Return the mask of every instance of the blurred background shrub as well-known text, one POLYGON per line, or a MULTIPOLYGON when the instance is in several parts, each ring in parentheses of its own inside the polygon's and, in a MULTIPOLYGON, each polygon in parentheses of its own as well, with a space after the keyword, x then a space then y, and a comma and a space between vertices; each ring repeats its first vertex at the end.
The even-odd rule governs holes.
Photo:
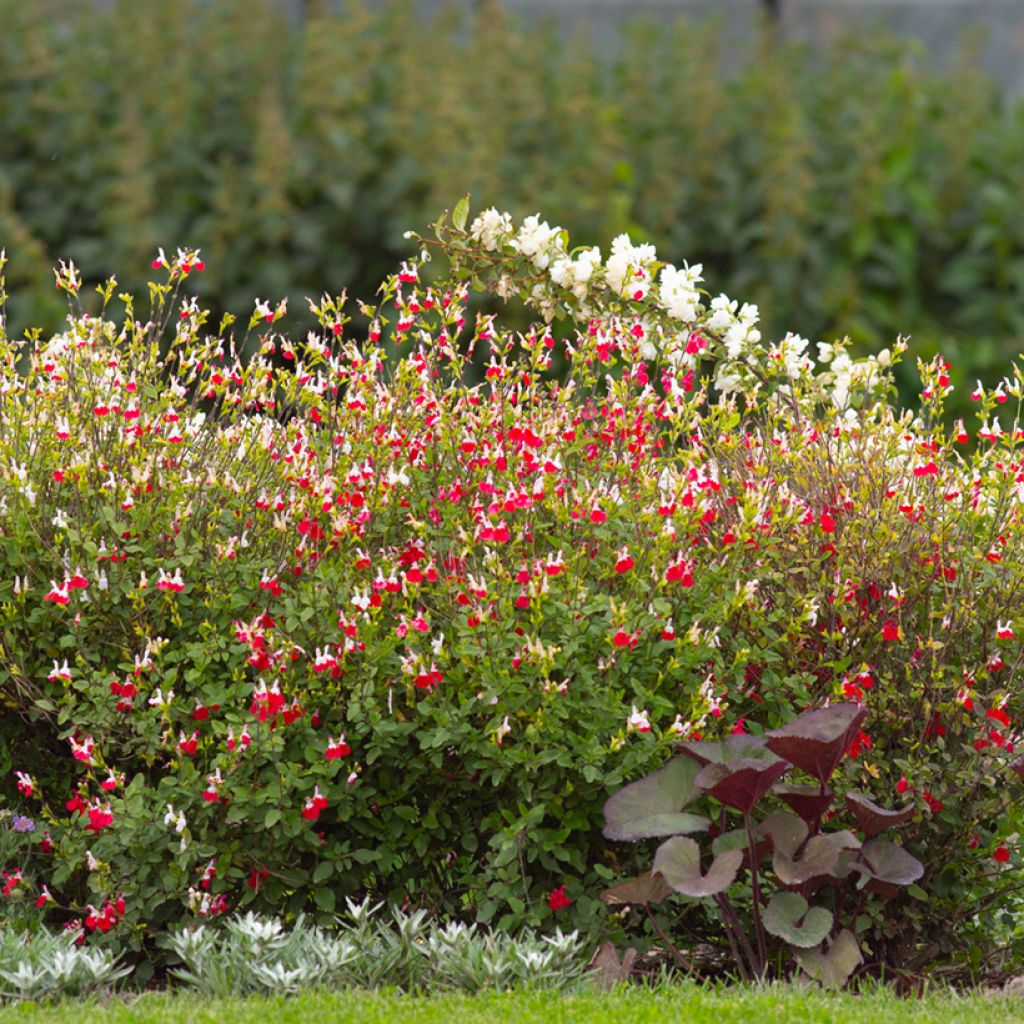
POLYGON ((664 259, 703 261, 709 286, 760 303, 769 337, 792 330, 815 340, 850 334, 862 350, 882 348, 900 332, 912 335, 918 351, 942 350, 961 379, 982 376, 1024 345, 1024 106, 1012 104, 969 57, 937 71, 917 44, 884 34, 841 37, 824 47, 784 42, 768 28, 740 61, 720 23, 635 21, 613 57, 600 56, 585 35, 513 20, 495 3, 449 6, 426 18, 412 2, 308 3, 300 20, 269 0, 91 5, 0 0, 0 243, 11 251, 12 332, 34 324, 53 330, 65 315, 47 269, 58 257, 73 258, 95 280, 117 270, 126 288, 142 286, 157 246, 201 246, 208 263, 201 299, 248 311, 254 296, 301 299, 345 287, 366 297, 406 250, 402 231, 420 227, 463 192, 521 215, 543 209, 585 244, 626 231, 657 244, 664 259))

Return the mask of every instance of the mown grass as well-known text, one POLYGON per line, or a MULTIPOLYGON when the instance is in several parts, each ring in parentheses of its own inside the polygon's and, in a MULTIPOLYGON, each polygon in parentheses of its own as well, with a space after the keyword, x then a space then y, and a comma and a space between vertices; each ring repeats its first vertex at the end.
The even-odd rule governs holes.
POLYGON ((0 1024, 218 1024, 301 1024, 310 1020, 334 1024, 469 1024, 514 1021, 518 1024, 678 1024, 743 1024, 767 1022, 806 1024, 973 1024, 980 1020, 1010 1024, 1024 1021, 1024 999, 982 993, 964 996, 940 992, 909 1000, 884 989, 863 994, 832 994, 786 986, 703 988, 692 985, 674 985, 646 991, 635 989, 607 994, 591 993, 560 996, 547 992, 491 993, 472 997, 463 995, 409 996, 391 992, 308 992, 291 997, 214 1000, 187 994, 148 994, 131 998, 42 1005, 27 1004, 0 1009, 0 1024))

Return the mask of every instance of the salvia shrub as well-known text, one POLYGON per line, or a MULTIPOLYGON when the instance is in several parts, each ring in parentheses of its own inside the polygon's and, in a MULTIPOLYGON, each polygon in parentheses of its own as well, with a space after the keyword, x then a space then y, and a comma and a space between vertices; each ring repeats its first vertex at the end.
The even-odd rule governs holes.
MULTIPOLYGON (((837 700, 869 710, 831 787, 887 805, 900 796, 914 808, 901 839, 925 873, 894 902, 868 902, 854 933, 871 963, 907 968, 965 948, 985 952, 984 915, 1019 860, 1014 813, 1017 699, 1010 682, 1022 655, 1014 631, 1023 569, 1019 553, 1020 371, 976 394, 978 427, 945 424, 950 369, 940 358, 923 364, 920 413, 893 405, 892 372, 906 346, 854 361, 843 342, 814 348, 799 336, 762 340, 756 307, 703 291, 700 265, 673 267, 622 235, 606 251, 570 248, 566 233, 533 216, 518 224, 492 208, 471 221, 465 199, 382 285, 375 306, 325 294, 308 302, 315 325, 303 340, 280 333, 285 304, 259 299, 245 321, 213 324, 192 290, 206 263, 194 249, 154 258, 158 278, 141 301, 107 280, 90 300, 75 265, 61 264, 55 282, 71 304, 65 331, 0 339, 0 764, 9 809, 32 822, 5 867, 4 905, 83 927, 92 943, 118 940, 136 947, 186 914, 209 918, 236 909, 330 920, 341 897, 372 898, 482 924, 620 928, 596 894, 611 881, 643 870, 645 851, 605 843, 601 811, 609 792, 661 766, 676 743, 765 733, 837 700), (475 292, 524 307, 534 326, 513 332, 495 315, 466 311, 475 292)), ((701 905, 688 926, 725 942, 701 905)))

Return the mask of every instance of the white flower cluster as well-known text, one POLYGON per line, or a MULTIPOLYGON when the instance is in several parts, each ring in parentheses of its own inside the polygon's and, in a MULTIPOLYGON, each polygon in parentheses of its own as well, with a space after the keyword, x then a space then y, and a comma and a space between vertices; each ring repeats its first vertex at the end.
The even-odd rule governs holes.
MULTIPOLYGON (((471 224, 468 237, 489 252, 507 251, 524 257, 547 278, 530 284, 522 297, 549 321, 560 306, 578 320, 589 320, 600 313, 602 298, 647 304, 636 310, 635 336, 641 339, 640 354, 646 360, 661 354, 675 371, 693 371, 704 354, 717 357, 714 386, 724 396, 755 390, 759 385, 755 367, 768 371, 786 389, 791 381, 814 379, 824 400, 831 400, 839 409, 850 409, 852 395, 872 393, 884 383, 891 360, 887 351, 863 360, 852 361, 842 345, 818 345, 820 368, 818 375, 809 340, 791 333, 767 350, 762 349, 758 306, 739 302, 723 294, 702 302, 702 264, 658 265, 654 245, 633 243, 626 233, 615 238, 606 262, 597 246, 567 252, 566 232, 535 215, 527 217, 517 230, 509 213, 490 208, 479 214, 471 224), (668 317, 656 323, 650 316, 651 304, 668 317), (575 303, 564 296, 570 291, 575 303)), ((495 290, 507 300, 515 289, 515 278, 502 270, 495 290)))

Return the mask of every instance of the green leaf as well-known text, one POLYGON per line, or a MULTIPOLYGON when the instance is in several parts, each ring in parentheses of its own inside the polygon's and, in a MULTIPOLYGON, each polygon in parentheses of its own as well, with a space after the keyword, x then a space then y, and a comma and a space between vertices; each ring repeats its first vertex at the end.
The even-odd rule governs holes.
POLYGON ((861 861, 853 864, 853 868, 873 880, 889 886, 907 886, 923 877, 924 869, 920 861, 900 846, 886 839, 874 838, 865 843, 861 851, 861 861))
POLYGON ((803 847, 798 858, 788 855, 784 851, 776 849, 773 859, 773 867, 780 881, 785 885, 798 886, 817 878, 831 874, 837 866, 841 852, 845 849, 856 849, 861 843, 848 831, 822 834, 811 837, 803 847))
POLYGON ((459 231, 463 231, 466 225, 469 209, 470 196, 467 193, 455 206, 452 215, 452 225, 459 231))
POLYGON ((676 836, 663 843, 656 852, 651 873, 661 874, 674 891, 692 898, 701 898, 714 895, 723 891, 734 881, 743 860, 743 853, 739 850, 727 850, 715 857, 706 874, 701 871, 700 849, 697 843, 688 837, 676 836))
POLYGON ((267 810, 264 820, 264 825, 266 828, 270 828, 277 824, 282 819, 282 813, 279 807, 273 807, 267 810))
POLYGON ((322 910, 329 913, 334 912, 336 901, 334 890, 323 888, 317 890, 314 895, 314 900, 317 906, 322 910))
POLYGON ((805 980, 818 983, 827 988, 840 988, 844 986, 863 959, 857 939, 851 931, 844 929, 835 938, 826 953, 822 953, 818 950, 801 950, 796 953, 797 960, 804 972, 805 980))
POLYGON ((830 932, 833 922, 833 913, 821 907, 809 907, 805 898, 794 892, 777 892, 765 909, 762 920, 767 931, 794 946, 802 948, 811 948, 821 943, 830 932))

